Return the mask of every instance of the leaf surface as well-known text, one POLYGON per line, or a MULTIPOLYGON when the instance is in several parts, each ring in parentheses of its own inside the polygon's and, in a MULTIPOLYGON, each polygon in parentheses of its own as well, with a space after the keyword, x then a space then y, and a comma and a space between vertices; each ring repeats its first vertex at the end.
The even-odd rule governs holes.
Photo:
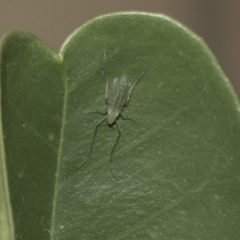
POLYGON ((166 16, 158 14, 128 12, 105 15, 89 21, 70 35, 63 45, 58 56, 37 39, 23 33, 15 33, 2 42, 1 70, 2 88, 3 129, 10 193, 17 239, 22 235, 26 239, 126 239, 237 239, 239 235, 240 207, 239 173, 240 169, 240 118, 239 103, 230 83, 222 71, 213 55, 203 41, 186 27, 166 16), (104 123, 98 130, 92 156, 78 172, 74 171, 88 156, 95 126, 105 117, 96 113, 86 114, 87 111, 96 110, 106 111, 107 107, 104 100, 106 83, 102 73, 100 61, 104 62, 106 74, 110 82, 125 75, 133 84, 147 67, 147 72, 133 90, 129 104, 123 109, 123 113, 138 123, 128 120, 118 119, 122 134, 113 156, 112 164, 109 163, 111 151, 117 138, 117 128, 104 123), (118 179, 115 181, 110 166, 118 179))

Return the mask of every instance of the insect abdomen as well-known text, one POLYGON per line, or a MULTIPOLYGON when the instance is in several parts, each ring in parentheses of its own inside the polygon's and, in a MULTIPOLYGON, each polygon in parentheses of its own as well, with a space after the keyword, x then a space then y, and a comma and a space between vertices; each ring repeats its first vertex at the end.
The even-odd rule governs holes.
POLYGON ((109 96, 108 117, 108 123, 111 124, 115 122, 118 116, 127 100, 130 92, 131 86, 131 85, 127 80, 125 76, 124 75, 121 79, 115 78, 111 86, 111 88, 109 96))

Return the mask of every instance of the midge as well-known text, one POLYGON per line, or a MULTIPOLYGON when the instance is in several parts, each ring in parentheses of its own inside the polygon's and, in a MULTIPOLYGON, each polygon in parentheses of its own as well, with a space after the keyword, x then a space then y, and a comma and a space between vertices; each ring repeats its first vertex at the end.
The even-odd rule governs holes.
MULTIPOLYGON (((90 151, 87 157, 83 162, 76 170, 76 171, 80 169, 87 161, 89 159, 90 159, 93 148, 95 141, 96 136, 98 129, 102 124, 105 120, 110 127, 113 126, 116 122, 118 133, 118 134, 117 138, 110 155, 110 164, 111 164, 114 151, 119 141, 121 134, 121 132, 117 119, 120 115, 124 120, 127 119, 133 120, 131 118, 125 117, 121 114, 123 107, 128 105, 132 91, 136 85, 140 80, 146 72, 147 70, 143 71, 141 75, 139 77, 135 82, 134 84, 131 84, 128 80, 126 76, 124 74, 119 80, 118 78, 114 78, 110 89, 108 89, 108 79, 106 75, 104 67, 103 62, 101 62, 102 71, 102 75, 103 75, 106 81, 106 86, 105 101, 108 106, 108 108, 106 112, 94 111, 86 112, 89 113, 98 113, 102 115, 108 115, 98 123, 95 127, 93 138, 90 148, 90 151)), ((114 177, 116 180, 116 177, 112 170, 112 165, 109 166, 111 166, 111 170, 114 177)))

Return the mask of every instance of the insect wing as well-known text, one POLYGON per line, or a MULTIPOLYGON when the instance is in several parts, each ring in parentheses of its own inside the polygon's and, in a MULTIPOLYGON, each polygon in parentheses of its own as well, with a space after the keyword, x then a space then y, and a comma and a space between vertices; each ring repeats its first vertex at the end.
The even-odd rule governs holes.
POLYGON ((111 86, 111 88, 109 96, 108 118, 108 121, 110 124, 114 122, 121 111, 123 107, 127 100, 130 93, 131 87, 131 85, 127 80, 125 76, 121 79, 115 78, 111 86))

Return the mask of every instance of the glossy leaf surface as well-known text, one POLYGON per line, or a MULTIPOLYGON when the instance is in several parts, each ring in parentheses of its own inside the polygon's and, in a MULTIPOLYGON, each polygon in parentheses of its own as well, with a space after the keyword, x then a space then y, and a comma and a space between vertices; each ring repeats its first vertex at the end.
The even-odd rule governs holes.
POLYGON ((232 88, 212 54, 201 39, 185 27, 170 18, 159 14, 133 13, 128 12, 106 15, 90 21, 75 31, 64 43, 58 57, 39 40, 23 33, 15 33, 2 40, 1 70, 2 92, 3 132, 10 193, 17 238, 32 239, 213 239, 239 239, 240 205, 239 175, 240 165, 240 120, 239 103, 232 88), (116 126, 103 125, 99 130, 91 158, 78 173, 74 171, 88 155, 95 125, 104 117, 97 114, 85 114, 90 110, 107 109, 104 99, 105 91, 105 80, 102 75, 100 61, 104 61, 108 78, 110 82, 116 77, 126 75, 132 84, 147 67, 148 71, 135 88, 128 106, 123 109, 123 113, 135 120, 138 124, 129 120, 117 119, 122 131, 122 135, 113 157, 112 167, 117 179, 111 175, 109 160, 111 151, 117 136, 116 126))

